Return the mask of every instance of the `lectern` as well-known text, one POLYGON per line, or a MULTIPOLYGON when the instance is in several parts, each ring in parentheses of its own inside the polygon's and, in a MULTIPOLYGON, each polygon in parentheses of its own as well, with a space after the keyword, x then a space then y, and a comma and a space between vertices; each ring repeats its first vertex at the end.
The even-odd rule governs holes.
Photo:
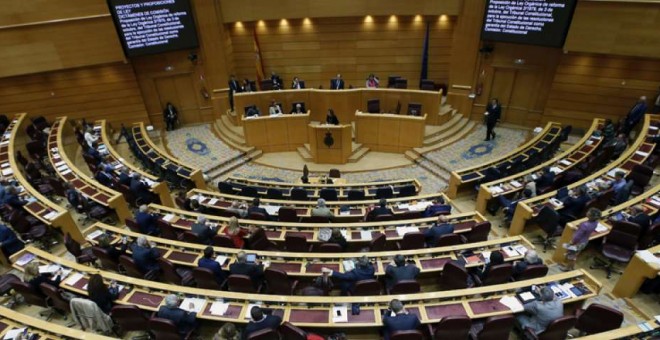
POLYGON ((316 125, 308 124, 308 132, 310 147, 310 152, 315 163, 346 164, 352 152, 352 136, 351 125, 316 125))

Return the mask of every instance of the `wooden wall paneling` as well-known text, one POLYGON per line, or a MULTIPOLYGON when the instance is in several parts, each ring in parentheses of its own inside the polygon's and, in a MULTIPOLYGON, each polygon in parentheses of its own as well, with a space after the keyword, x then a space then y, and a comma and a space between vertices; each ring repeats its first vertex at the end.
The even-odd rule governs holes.
POLYGON ((207 0, 193 0, 192 2, 200 45, 198 64, 204 69, 203 73, 206 80, 205 85, 209 92, 213 89, 227 87, 229 78, 228 73, 232 68, 228 63, 229 57, 231 52, 226 50, 225 46, 227 39, 224 26, 221 21, 223 15, 219 1, 207 0))
POLYGON ((51 120, 57 117, 66 115, 72 119, 88 118, 88 120, 105 119, 117 126, 122 123, 127 124, 138 121, 148 121, 146 112, 136 78, 130 65, 124 64, 110 64, 108 65, 88 67, 4 78, 0 78, 0 112, 5 113, 26 111, 32 117, 42 115, 51 120))
POLYGON ((626 115, 636 100, 643 95, 647 96, 649 106, 657 92, 660 76, 660 59, 655 59, 570 52, 562 55, 560 63, 548 92, 548 99, 543 119, 548 121, 553 120, 564 123, 569 122, 575 126, 585 127, 594 117, 608 118, 617 121, 626 115))
POLYGON ((336 91, 329 90, 325 91, 315 91, 310 93, 310 101, 312 104, 310 121, 320 121, 325 122, 328 109, 332 108, 339 120, 340 124, 346 124, 355 120, 355 113, 356 107, 359 107, 362 100, 362 93, 358 91, 336 91))
POLYGON ((330 17, 363 16, 368 15, 389 15, 393 14, 406 15, 424 14, 429 15, 458 15, 460 6, 465 1, 457 0, 445 0, 441 1, 433 0, 404 1, 394 0, 368 0, 364 1, 340 0, 282 0, 275 2, 268 2, 256 0, 247 0, 245 1, 220 1, 224 15, 223 18, 226 23, 231 23, 239 21, 273 20, 311 17, 309 18, 330 17))
MULTIPOLYGON (((305 81, 307 87, 329 87, 330 81, 337 73, 341 73, 347 86, 363 87, 368 73, 375 73, 386 84, 388 75, 397 75, 407 78, 409 88, 417 88, 421 66, 421 55, 424 39, 425 25, 421 18, 417 20, 411 16, 397 16, 396 22, 390 22, 390 17, 373 17, 373 22, 365 22, 364 17, 327 18, 314 18, 307 21, 298 19, 272 21, 229 24, 227 30, 231 36, 234 70, 237 77, 255 79, 255 66, 253 48, 253 30, 256 29, 262 53, 263 63, 268 76, 272 70, 281 76, 286 86, 290 85, 291 79, 296 76, 305 81)), ((449 60, 455 17, 424 17, 431 25, 429 51, 429 78, 439 82, 447 82, 449 75, 449 60)))
POLYGON ((58 20, 102 14, 109 14, 106 0, 31 0, 29 1, 11 1, 3 2, 2 10, 0 13, 0 26, 26 24, 45 21, 58 20))
POLYGON ((579 1, 577 5, 573 20, 564 46, 565 50, 570 51, 633 56, 656 58, 660 55, 660 36, 658 27, 660 22, 660 5, 656 2, 639 2, 625 1, 579 1))

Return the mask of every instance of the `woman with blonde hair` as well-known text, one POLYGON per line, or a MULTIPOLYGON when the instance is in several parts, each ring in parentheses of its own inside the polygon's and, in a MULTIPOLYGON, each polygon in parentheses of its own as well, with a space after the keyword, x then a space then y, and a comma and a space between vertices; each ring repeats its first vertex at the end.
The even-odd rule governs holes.
POLYGON ((235 248, 242 249, 245 242, 244 238, 247 234, 245 230, 241 228, 236 217, 231 217, 229 220, 227 225, 225 225, 224 234, 231 237, 235 248))
POLYGON ((218 331, 213 338, 213 340, 238 340, 241 338, 240 333, 237 329, 235 325, 231 323, 225 323, 218 331))
POLYGON ((28 283, 34 292, 39 294, 44 295, 41 290, 40 283, 47 283, 52 285, 58 287, 60 283, 63 278, 63 273, 61 268, 54 273, 39 273, 39 265, 38 261, 31 261, 25 268, 23 279, 24 282, 28 283))

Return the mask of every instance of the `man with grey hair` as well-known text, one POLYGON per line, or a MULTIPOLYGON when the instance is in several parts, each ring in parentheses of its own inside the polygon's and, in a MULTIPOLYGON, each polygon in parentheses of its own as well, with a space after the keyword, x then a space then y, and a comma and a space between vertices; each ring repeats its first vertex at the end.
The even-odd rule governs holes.
POLYGON ((247 216, 247 210, 243 207, 242 207, 240 202, 237 201, 233 201, 227 211, 235 213, 239 216, 237 217, 243 218, 247 216))
POLYGON ((411 314, 406 311, 401 301, 397 299, 393 299, 389 304, 389 309, 384 314, 382 319, 384 330, 384 339, 389 340, 392 333, 399 331, 416 330, 421 324, 419 319, 415 314, 411 314))
POLYGON ((203 215, 199 215, 196 222, 191 226, 191 230, 197 237, 200 243, 211 245, 213 236, 215 236, 218 232, 218 228, 209 226, 207 222, 207 218, 203 215))
POLYGON ((543 332, 551 322, 563 316, 563 304, 555 298, 553 291, 548 287, 544 287, 539 290, 540 301, 533 301, 524 305, 525 314, 516 316, 516 318, 522 330, 529 328, 537 334, 543 332))
POLYGON ((137 214, 135 216, 135 220, 142 234, 153 235, 160 235, 160 230, 157 225, 157 217, 149 213, 147 205, 141 205, 138 210, 137 214))
POLYGON ((258 287, 263 280, 264 276, 263 267, 260 263, 247 263, 247 255, 244 251, 240 251, 237 255, 237 261, 229 266, 230 275, 244 275, 249 276, 253 283, 255 287, 258 287))
POLYGON ((151 193, 150 188, 147 184, 142 181, 142 176, 138 173, 134 173, 130 183, 130 190, 133 194, 137 201, 141 204, 149 204, 153 202, 154 198, 154 194, 151 193))
POLYGON ((526 252, 524 257, 522 261, 518 261, 514 264, 513 271, 513 275, 515 276, 520 274, 525 271, 528 266, 531 265, 543 264, 543 260, 539 258, 539 257, 536 251, 531 249, 526 252))
POLYGON ((158 263, 158 259, 160 256, 160 252, 155 247, 151 247, 147 240, 145 236, 139 236, 136 243, 132 248, 132 256, 138 268, 144 273, 161 269, 158 263))
POLYGON ((326 268, 322 268, 322 272, 340 280, 339 286, 343 295, 347 295, 350 292, 354 292, 355 284, 359 281, 371 279, 375 279, 375 271, 373 266, 366 256, 362 256, 358 261, 354 269, 345 273, 343 273, 326 268))
MULTIPOLYGON (((156 317, 171 320, 175 325, 180 335, 184 335, 196 328, 196 312, 188 312, 180 308, 179 307, 179 298, 174 294, 170 294, 165 297, 165 305, 160 307, 156 317)), ((191 302, 189 306, 191 310, 194 306, 191 302)))
POLYGON ((326 202, 324 198, 319 198, 317 202, 317 207, 313 208, 311 212, 311 216, 319 216, 323 217, 334 218, 334 215, 332 211, 326 206, 326 202))

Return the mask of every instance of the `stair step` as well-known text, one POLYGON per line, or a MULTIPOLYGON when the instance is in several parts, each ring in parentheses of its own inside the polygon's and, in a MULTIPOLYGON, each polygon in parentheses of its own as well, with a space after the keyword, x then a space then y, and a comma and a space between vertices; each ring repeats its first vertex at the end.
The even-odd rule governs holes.
POLYGON ((298 154, 305 160, 308 161, 312 161, 313 159, 309 149, 309 144, 306 144, 302 147, 298 147, 297 150, 298 154))
POLYGON ((353 153, 354 153, 362 149, 363 148, 363 144, 354 142, 352 142, 352 149, 353 153))
POLYGON ((369 148, 361 146, 358 150, 353 152, 353 154, 349 157, 348 162, 350 163, 354 163, 358 161, 371 150, 369 148))
POLYGON ((460 115, 456 116, 461 118, 453 124, 450 128, 440 133, 424 139, 424 146, 428 146, 444 141, 444 140, 453 136, 461 132, 464 128, 470 121, 460 115))
POLYGON ((420 154, 413 150, 406 150, 404 154, 406 158, 414 162, 421 158, 422 157, 420 154))
POLYGON ((233 132, 231 128, 224 124, 222 119, 220 119, 215 121, 217 129, 222 132, 225 136, 233 141, 238 144, 245 144, 245 139, 243 135, 239 135, 233 132))
POLYGON ((427 133, 425 133, 425 140, 433 137, 443 133, 453 127, 461 121, 463 117, 460 113, 451 117, 449 121, 439 126, 427 126, 427 133))
POLYGON ((233 138, 237 138, 231 135, 224 129, 222 125, 219 125, 217 121, 213 124, 214 133, 226 144, 233 148, 245 153, 249 152, 255 148, 245 145, 245 141, 238 141, 233 138))
POLYGON ((225 114, 226 115, 222 115, 220 119, 224 126, 226 126, 231 132, 232 133, 242 138, 244 138, 244 132, 242 127, 234 125, 229 116, 225 114))
POLYGON ((419 148, 414 148, 414 152, 415 151, 421 154, 432 151, 449 146, 450 145, 461 139, 475 128, 476 124, 474 121, 468 121, 463 128, 456 132, 452 135, 438 143, 426 146, 419 148))

